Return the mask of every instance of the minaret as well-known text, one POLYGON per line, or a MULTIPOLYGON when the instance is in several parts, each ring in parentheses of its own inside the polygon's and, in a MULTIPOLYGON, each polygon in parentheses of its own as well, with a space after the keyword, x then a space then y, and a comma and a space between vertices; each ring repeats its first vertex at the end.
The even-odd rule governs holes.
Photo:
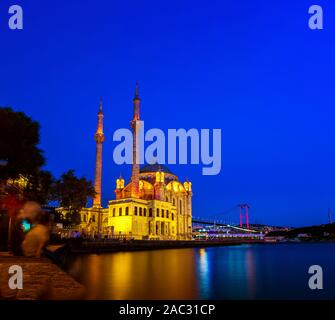
POLYGON ((131 178, 132 186, 132 197, 139 197, 139 184, 140 162, 140 143, 139 141, 140 135, 139 131, 141 126, 140 115, 140 100, 139 95, 138 82, 136 82, 135 95, 133 100, 134 112, 133 118, 131 122, 132 131, 133 135, 133 153, 132 174, 131 178))
POLYGON ((93 201, 93 207, 101 208, 101 197, 102 175, 102 143, 104 142, 105 138, 103 131, 103 117, 102 104, 102 100, 100 100, 100 103, 98 115, 98 123, 97 130, 95 135, 96 147, 96 159, 95 174, 94 187, 96 194, 93 201))

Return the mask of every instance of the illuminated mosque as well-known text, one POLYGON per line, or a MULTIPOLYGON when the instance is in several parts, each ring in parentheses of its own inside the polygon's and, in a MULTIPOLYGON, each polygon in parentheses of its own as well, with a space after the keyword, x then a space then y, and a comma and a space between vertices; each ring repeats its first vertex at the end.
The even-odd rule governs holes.
POLYGON ((102 147, 105 137, 103 131, 103 117, 102 101, 100 105, 98 115, 98 124, 95 136, 96 146, 96 160, 94 186, 96 192, 92 208, 83 208, 81 215, 80 231, 89 236, 94 236, 100 234, 105 237, 124 237, 138 239, 173 240, 192 240, 192 184, 188 181, 181 183, 176 175, 171 172, 166 166, 158 164, 146 165, 142 167, 134 159, 139 159, 138 136, 141 123, 140 116, 140 100, 137 82, 133 104, 133 117, 131 121, 131 125, 133 136, 133 161, 131 179, 127 185, 121 175, 116 181, 115 200, 110 200, 107 208, 103 208, 101 204, 102 182, 102 147))

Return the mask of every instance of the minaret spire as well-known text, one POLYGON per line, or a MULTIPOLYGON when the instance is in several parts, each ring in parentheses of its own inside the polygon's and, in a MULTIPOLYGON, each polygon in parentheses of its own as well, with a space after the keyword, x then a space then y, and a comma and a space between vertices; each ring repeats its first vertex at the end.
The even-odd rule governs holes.
POLYGON ((133 101, 133 105, 134 113, 133 118, 131 122, 132 131, 133 135, 133 153, 132 174, 131 178, 132 186, 132 197, 139 197, 139 184, 140 162, 140 143, 139 141, 140 135, 139 131, 141 127, 140 114, 140 105, 139 90, 138 81, 136 81, 135 94, 133 101))
POLYGON ((95 172, 94 187, 96 194, 93 201, 93 206, 96 207, 101 207, 101 201, 102 179, 102 143, 104 142, 105 138, 103 131, 103 106, 102 99, 100 99, 99 109, 98 116, 98 121, 97 130, 95 135, 96 147, 96 157, 95 172))
POLYGON ((103 112, 102 108, 103 110, 103 104, 102 97, 100 97, 99 109, 99 113, 102 113, 103 112))
POLYGON ((138 81, 136 81, 135 94, 133 100, 134 110, 134 114, 133 119, 134 121, 139 120, 140 120, 140 103, 139 92, 139 88, 138 81))
POLYGON ((135 97, 133 98, 137 99, 135 98, 139 99, 139 88, 138 81, 136 81, 135 93, 135 97))

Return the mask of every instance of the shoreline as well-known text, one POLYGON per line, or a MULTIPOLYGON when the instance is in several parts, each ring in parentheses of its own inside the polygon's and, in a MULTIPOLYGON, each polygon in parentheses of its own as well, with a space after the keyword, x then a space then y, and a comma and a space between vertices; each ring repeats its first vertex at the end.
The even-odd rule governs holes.
POLYGON ((198 248, 222 246, 235 246, 249 244, 261 244, 265 245, 278 244, 278 245, 285 244, 302 244, 335 243, 335 240, 321 240, 299 241, 279 241, 275 242, 256 239, 242 239, 236 240, 228 240, 220 241, 212 240, 208 241, 198 240, 187 241, 181 240, 137 240, 124 242, 118 241, 99 241, 95 240, 87 241, 69 241, 62 245, 52 245, 56 248, 52 251, 56 254, 92 254, 121 252, 144 251, 171 249, 198 248))
POLYGON ((199 241, 195 240, 189 241, 177 240, 161 240, 157 241, 153 240, 137 240, 125 242, 113 241, 84 241, 80 242, 70 241, 63 247, 58 250, 67 250, 70 254, 75 253, 73 254, 98 253, 109 253, 116 252, 139 251, 157 250, 166 249, 200 248, 203 247, 226 246, 233 246, 247 244, 262 244, 267 243, 263 240, 254 240, 251 239, 247 240, 208 241, 199 241))

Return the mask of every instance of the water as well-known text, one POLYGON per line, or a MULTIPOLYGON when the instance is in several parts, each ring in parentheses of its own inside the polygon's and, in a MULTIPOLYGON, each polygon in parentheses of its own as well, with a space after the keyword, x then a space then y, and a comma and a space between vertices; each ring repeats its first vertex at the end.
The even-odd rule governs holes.
POLYGON ((88 294, 90 299, 335 299, 335 243, 316 243, 314 244, 275 244, 231 246, 203 248, 159 250, 150 251, 79 255, 72 257, 68 264, 67 271, 87 287, 88 294), (316 264, 322 266, 323 270, 324 284, 324 290, 309 290, 308 283, 309 276, 308 271, 310 266, 316 264))

